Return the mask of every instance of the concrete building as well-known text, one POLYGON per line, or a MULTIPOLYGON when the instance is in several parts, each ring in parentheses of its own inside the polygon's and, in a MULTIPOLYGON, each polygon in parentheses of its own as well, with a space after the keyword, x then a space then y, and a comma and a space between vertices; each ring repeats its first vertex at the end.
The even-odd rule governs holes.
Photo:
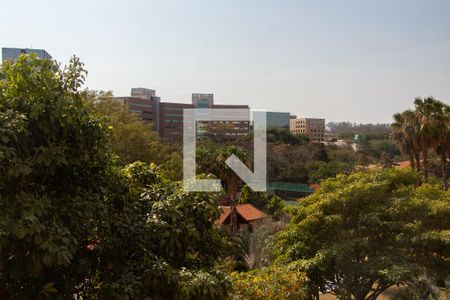
POLYGON ((33 53, 37 55, 37 57, 41 58, 42 59, 52 59, 51 55, 46 51, 42 49, 21 48, 2 48, 2 61, 11 60, 16 60, 19 56, 21 54, 29 54, 33 53))
POLYGON ((324 141, 325 129, 325 119, 307 118, 290 118, 290 129, 291 133, 296 134, 301 134, 309 137, 311 141, 324 141))
MULTIPOLYGON (((129 111, 140 114, 145 122, 151 122, 155 131, 157 131, 161 138, 175 140, 181 140, 183 135, 183 109, 190 108, 215 108, 238 109, 249 109, 249 105, 227 105, 215 104, 213 94, 206 94, 196 93, 192 94, 192 103, 161 102, 159 97, 156 96, 155 90, 143 88, 133 88, 131 91, 131 97, 114 97, 115 100, 127 105, 129 111)), ((227 136, 238 136, 248 133, 250 129, 250 122, 246 121, 238 122, 205 122, 199 125, 197 132, 206 132, 205 128, 209 125, 215 128, 220 127, 222 133, 224 131, 227 136)))

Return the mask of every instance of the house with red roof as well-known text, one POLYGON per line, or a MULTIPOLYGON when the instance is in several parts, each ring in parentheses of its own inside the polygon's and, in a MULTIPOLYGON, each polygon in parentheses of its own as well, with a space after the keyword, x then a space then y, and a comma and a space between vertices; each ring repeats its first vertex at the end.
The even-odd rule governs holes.
MULTIPOLYGON (((270 220, 270 217, 250 204, 237 204, 236 207, 238 230, 247 230, 251 232, 256 228, 261 225, 266 221, 270 220)), ((215 222, 228 229, 230 229, 231 215, 231 206, 220 206, 221 212, 220 218, 215 222)))

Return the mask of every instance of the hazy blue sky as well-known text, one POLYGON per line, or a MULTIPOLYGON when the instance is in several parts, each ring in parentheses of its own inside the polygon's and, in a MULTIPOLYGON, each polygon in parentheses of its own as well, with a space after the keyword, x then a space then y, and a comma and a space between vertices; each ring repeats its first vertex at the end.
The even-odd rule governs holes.
POLYGON ((218 103, 248 104, 255 108, 289 112, 303 116, 324 117, 329 121, 347 120, 359 122, 389 122, 393 113, 410 107, 415 96, 432 96, 450 103, 450 1, 446 0, 324 1, 264 1, 260 0, 132 1, 85 0, 81 1, 8 1, 2 2, 0 9, 0 46, 45 48, 55 59, 64 63, 75 53, 85 62, 89 71, 87 86, 93 89, 113 90, 115 95, 128 95, 131 87, 146 87, 155 89, 164 101, 176 101, 189 102, 191 92, 213 92, 218 103))

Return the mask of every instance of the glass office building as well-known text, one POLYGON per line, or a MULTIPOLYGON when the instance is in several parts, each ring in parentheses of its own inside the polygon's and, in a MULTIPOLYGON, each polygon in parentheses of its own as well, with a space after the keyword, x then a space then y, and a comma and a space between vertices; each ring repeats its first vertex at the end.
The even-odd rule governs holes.
POLYGON ((266 115, 266 120, 267 128, 282 128, 289 129, 290 123, 290 113, 286 112, 267 112, 266 115))
POLYGON ((16 60, 19 56, 21 54, 29 54, 33 53, 37 55, 37 57, 41 58, 42 59, 52 59, 52 56, 46 51, 42 49, 19 48, 18 48, 2 48, 2 61, 11 60, 16 60))

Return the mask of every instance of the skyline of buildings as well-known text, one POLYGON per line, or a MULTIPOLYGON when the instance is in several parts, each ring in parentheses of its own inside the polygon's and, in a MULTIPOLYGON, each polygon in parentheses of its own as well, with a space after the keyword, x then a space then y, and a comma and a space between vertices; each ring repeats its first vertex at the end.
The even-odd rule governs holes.
MULTIPOLYGON (((214 104, 214 94, 210 93, 192 93, 191 103, 161 102, 161 98, 156 95, 156 91, 153 89, 140 87, 136 88, 131 88, 130 96, 116 97, 113 99, 127 106, 129 111, 140 114, 143 120, 153 124, 153 128, 161 138, 170 139, 181 139, 183 132, 183 109, 188 108, 215 108, 238 109, 248 109, 250 114, 250 109, 249 105, 218 104, 214 104)), ((324 141, 325 129, 325 119, 313 118, 298 118, 288 112, 283 112, 267 111, 266 118, 266 122, 267 128, 284 128, 289 130, 294 134, 302 134, 308 137, 313 141, 324 141)), ((201 122, 204 124, 198 127, 199 133, 206 132, 206 127, 209 126, 210 130, 218 130, 224 132, 230 136, 236 136, 245 134, 251 130, 251 121, 246 121, 238 122, 225 122, 221 125, 217 122, 201 122)), ((21 48, 12 48, 4 47, 2 50, 2 61, 9 60, 14 60, 18 58, 20 54, 29 54, 33 53, 42 59, 52 59, 52 57, 45 49, 21 48)))
MULTIPOLYGON (((130 96, 113 97, 114 100, 119 102, 128 107, 128 111, 140 114, 143 120, 153 124, 153 128, 162 139, 177 140, 182 139, 183 133, 183 109, 196 108, 208 109, 212 108, 235 109, 248 109, 250 119, 250 107, 247 105, 241 105, 219 104, 214 103, 214 94, 210 93, 192 93, 191 98, 191 103, 167 102, 161 101, 161 98, 157 96, 155 90, 140 87, 131 89, 130 96)), ((289 130, 294 134, 302 134, 308 137, 313 141, 324 141, 325 129, 325 119, 307 118, 298 118, 288 112, 282 112, 266 111, 266 128, 283 128, 289 130)), ((220 122, 202 122, 202 125, 198 125, 198 133, 201 134, 207 132, 207 126, 212 131, 220 132, 230 137, 241 136, 251 131, 251 121, 224 121, 220 122)))

